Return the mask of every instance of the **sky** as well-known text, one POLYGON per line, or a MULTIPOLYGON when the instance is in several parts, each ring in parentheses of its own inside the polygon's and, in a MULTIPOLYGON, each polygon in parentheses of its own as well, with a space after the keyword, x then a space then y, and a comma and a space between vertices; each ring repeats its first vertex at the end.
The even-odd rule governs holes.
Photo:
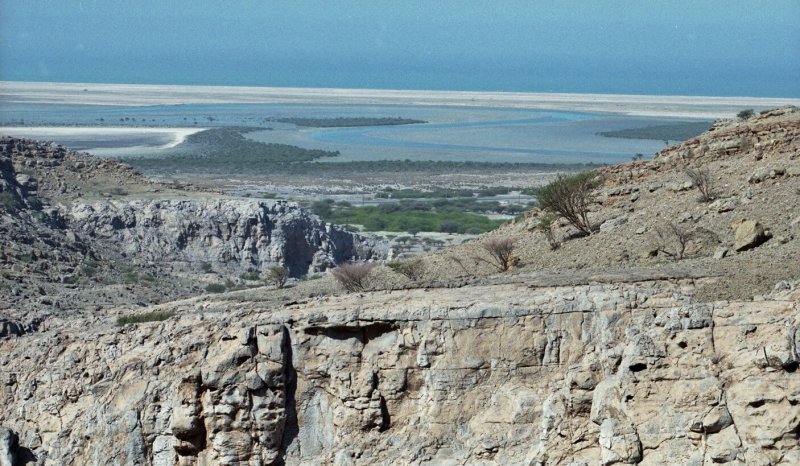
POLYGON ((551 1, 515 0, 285 0, 180 1, 176 0, 0 0, 0 80, 35 81, 414 89, 784 97, 800 97, 800 0, 699 0, 551 1))

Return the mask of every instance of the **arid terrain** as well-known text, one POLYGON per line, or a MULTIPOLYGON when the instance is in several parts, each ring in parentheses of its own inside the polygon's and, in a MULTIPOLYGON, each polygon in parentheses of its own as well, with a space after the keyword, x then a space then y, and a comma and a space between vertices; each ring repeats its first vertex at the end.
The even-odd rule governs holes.
POLYGON ((800 221, 800 109, 784 106, 744 119, 719 120, 707 133, 662 150, 656 157, 598 169, 588 213, 593 233, 587 236, 563 219, 543 223, 544 212, 535 207, 515 222, 461 244, 418 256, 414 281, 393 271, 389 245, 329 224, 292 202, 229 196, 205 187, 162 183, 145 177, 127 165, 28 140, 5 137, 0 142, 0 465, 35 464, 261 465, 278 464, 420 464, 543 465, 678 464, 787 465, 800 463, 800 221), (374 264, 363 286, 347 292, 333 274, 348 262, 374 264), (506 272, 489 254, 486 246, 501 239, 513 245, 506 272), (278 264, 291 274, 285 289, 264 283, 265 272, 278 264))

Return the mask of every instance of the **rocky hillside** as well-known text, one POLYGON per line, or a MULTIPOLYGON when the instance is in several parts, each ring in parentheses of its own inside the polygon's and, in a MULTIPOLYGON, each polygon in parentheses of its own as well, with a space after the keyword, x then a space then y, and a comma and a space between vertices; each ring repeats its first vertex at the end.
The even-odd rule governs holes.
POLYGON ((0 200, 0 252, 0 308, 59 311, 139 302, 148 303, 200 293, 205 284, 223 282, 246 286, 238 277, 244 273, 258 275, 272 265, 284 265, 294 277, 325 270, 341 262, 379 257, 384 254, 377 243, 332 225, 327 225, 292 202, 221 198, 207 193, 193 192, 148 182, 126 165, 68 151, 60 147, 6 137, 0 141, 0 200))
MULTIPOLYGON (((493 232, 486 237, 517 239, 518 271, 557 275, 634 269, 655 272, 666 270, 687 271, 714 279, 706 282, 698 292, 703 300, 751 299, 753 295, 769 292, 776 282, 800 278, 800 183, 800 110, 791 106, 762 113, 746 121, 721 120, 708 132, 696 138, 662 150, 654 160, 635 161, 599 170, 603 183, 594 193, 589 209, 589 219, 597 230, 586 238, 564 220, 552 224, 556 250, 550 244, 540 224, 543 213, 535 208, 521 221, 493 232), (712 192, 706 201, 689 175, 690 169, 707 175, 712 192)), ((427 259, 429 276, 443 278, 458 275, 468 278, 497 271, 474 257, 484 255, 478 242, 446 250, 427 259)))

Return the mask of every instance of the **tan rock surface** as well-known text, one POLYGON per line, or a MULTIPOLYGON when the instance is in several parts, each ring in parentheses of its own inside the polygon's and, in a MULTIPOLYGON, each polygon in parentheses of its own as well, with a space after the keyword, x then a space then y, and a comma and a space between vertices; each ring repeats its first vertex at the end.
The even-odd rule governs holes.
POLYGON ((796 376, 800 319, 800 290, 787 288, 765 301, 696 303, 690 297, 695 279, 604 285, 532 287, 523 282, 431 291, 378 292, 271 307, 254 302, 192 301, 162 307, 178 311, 178 315, 164 322, 117 327, 101 319, 49 320, 39 332, 0 341, 0 370, 6 383, 0 395, 0 424, 19 434, 20 446, 33 450, 40 464, 225 464, 229 465, 288 464, 699 464, 719 462, 730 464, 792 464, 800 456, 800 377, 796 376))

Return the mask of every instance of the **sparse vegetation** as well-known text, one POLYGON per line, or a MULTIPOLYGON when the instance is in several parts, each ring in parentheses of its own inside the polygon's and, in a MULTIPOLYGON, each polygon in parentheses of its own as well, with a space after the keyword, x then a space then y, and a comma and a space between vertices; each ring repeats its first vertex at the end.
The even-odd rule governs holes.
POLYGON ((256 271, 247 271, 249 272, 242 273, 239 277, 243 280, 253 281, 257 281, 261 279, 261 278, 260 274, 256 271))
POLYGON ((540 188, 537 193, 537 197, 540 207, 549 212, 565 218, 571 224, 581 232, 591 236, 593 229, 588 217, 588 207, 592 199, 591 191, 597 186, 596 176, 591 171, 572 175, 561 175, 555 180, 547 185, 540 188))
POLYGON ((749 119, 753 117, 754 115, 754 110, 752 109, 747 109, 740 111, 737 115, 737 119, 744 121, 749 119))
POLYGON ((289 277, 289 270, 283 266, 277 265, 269 268, 266 275, 266 281, 277 288, 282 289, 285 285, 289 277))
POLYGON ((368 286, 368 278, 373 269, 374 265, 370 263, 348 263, 339 266, 332 271, 333 277, 349 292, 362 292, 367 290, 368 286))
POLYGON ((225 292, 227 288, 226 285, 218 283, 212 283, 214 284, 210 284, 205 287, 205 291, 211 293, 221 293, 225 292))
POLYGON ((517 239, 513 238, 491 238, 481 242, 481 248, 488 254, 488 258, 480 255, 474 257, 476 261, 480 261, 488 264, 503 272, 510 270, 519 260, 513 253, 516 247, 517 239))
POLYGON ((200 267, 203 272, 208 273, 212 272, 212 264, 204 261, 205 262, 201 262, 200 267))
POLYGON ((713 178, 710 173, 709 169, 705 166, 700 168, 687 168, 685 172, 700 193, 700 202, 710 202, 715 198, 713 178))
POLYGON ((671 223, 667 225, 655 228, 656 244, 656 248, 658 252, 666 255, 676 260, 682 260, 685 256, 687 244, 694 238, 694 230, 675 223, 671 223))
POLYGON ((116 321, 117 326, 123 326, 129 324, 136 324, 141 323, 163 321, 175 315, 175 311, 156 311, 147 313, 122 316, 118 317, 116 321))
POLYGON ((425 272, 425 262, 420 258, 413 258, 403 261, 394 261, 386 264, 391 270, 404 276, 410 280, 415 282, 421 280, 425 272))
POLYGON ((16 198, 9 192, 5 191, 0 192, 0 206, 4 207, 7 210, 11 211, 15 210, 18 206, 16 198))
POLYGON ((559 248, 560 244, 557 240, 553 226, 553 224, 557 219, 556 215, 550 214, 546 214, 540 218, 537 227, 542 231, 546 239, 551 250, 555 250, 559 248))

